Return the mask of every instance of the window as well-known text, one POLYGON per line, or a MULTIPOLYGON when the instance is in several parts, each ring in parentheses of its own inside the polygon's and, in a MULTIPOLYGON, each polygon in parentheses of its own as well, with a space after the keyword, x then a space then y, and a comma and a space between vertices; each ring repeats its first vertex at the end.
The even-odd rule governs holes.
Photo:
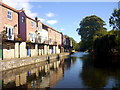
POLYGON ((34 22, 32 20, 31 22, 31 26, 33 29, 34 25, 34 22))
POLYGON ((47 37, 45 37, 45 40, 47 40, 47 37))
POLYGON ((14 35, 14 29, 12 27, 12 35, 14 35))
POLYGON ((8 33, 9 38, 11 39, 12 38, 11 35, 11 28, 9 28, 8 33))
POLYGON ((41 29, 40 23, 38 27, 40 28, 38 29, 41 29))
POLYGON ((11 20, 12 18, 12 12, 8 11, 7 17, 9 17, 7 18, 11 20))
POLYGON ((22 15, 22 22, 25 22, 25 19, 22 15))
POLYGON ((35 34, 31 33, 30 34, 30 40, 31 42, 35 42, 35 34))
POLYGON ((9 27, 6 27, 6 33, 8 37, 8 40, 14 40, 14 29, 9 27))
POLYGON ((51 34, 51 30, 50 28, 50 32, 51 34))
POLYGON ((52 39, 50 37, 49 41, 50 39, 50 45, 52 43, 52 39))

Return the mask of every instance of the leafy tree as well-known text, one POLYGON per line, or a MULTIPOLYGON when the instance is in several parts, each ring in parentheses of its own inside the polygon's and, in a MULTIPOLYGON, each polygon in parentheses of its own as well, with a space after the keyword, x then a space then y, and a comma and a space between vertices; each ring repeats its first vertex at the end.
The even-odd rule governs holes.
POLYGON ((83 19, 80 23, 79 26, 80 24, 80 28, 77 29, 79 35, 81 35, 81 40, 83 45, 84 43, 84 49, 92 50, 93 48, 94 38, 99 38, 97 37, 103 36, 104 33, 106 33, 106 28, 104 28, 104 25, 106 25, 104 21, 99 17, 95 15, 91 15, 93 16, 88 16, 83 19))
POLYGON ((97 38, 94 43, 94 52, 95 54, 98 58, 102 56, 104 59, 104 57, 108 57, 112 54, 112 50, 110 49, 113 49, 116 45, 115 39, 116 39, 114 34, 110 35, 112 34, 108 34, 100 38, 97 38))
POLYGON ((120 8, 118 11, 116 8, 110 17, 109 20, 110 26, 113 26, 113 29, 116 30, 120 30, 120 8))
POLYGON ((115 41, 116 45, 115 48, 120 50, 120 31, 116 30, 112 30, 108 32, 110 35, 114 35, 115 37, 115 41))

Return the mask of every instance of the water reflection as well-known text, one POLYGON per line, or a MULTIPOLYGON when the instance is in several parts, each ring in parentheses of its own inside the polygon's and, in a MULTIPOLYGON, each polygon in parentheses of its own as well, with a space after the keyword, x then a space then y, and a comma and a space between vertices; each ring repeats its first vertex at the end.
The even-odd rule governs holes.
POLYGON ((3 72, 2 74, 3 78, 2 76, 3 81, 2 79, 3 84, 2 86, 3 90, 5 88, 41 88, 52 87, 56 85, 62 78, 63 76, 64 78, 64 73, 66 70, 66 69, 70 68, 71 64, 73 64, 72 58, 67 58, 69 57, 65 58, 64 58, 58 61, 59 60, 52 60, 49 64, 48 62, 44 62, 39 64, 29 66, 20 68, 21 69, 16 69, 8 71, 3 72))
POLYGON ((48 63, 49 62, 44 62, 33 65, 28 66, 19 68, 17 69, 6 71, 2 73, 2 83, 3 89, 8 88, 20 89, 25 88, 48 88, 46 89, 53 88, 120 88, 120 68, 112 67, 108 67, 100 68, 95 66, 95 64, 91 58, 90 58, 88 53, 84 53, 80 52, 81 53, 76 53, 74 54, 70 57, 66 57, 59 60, 52 60, 48 63))
POLYGON ((82 71, 80 74, 80 78, 82 78, 83 82, 83 84, 89 87, 90 88, 120 88, 120 68, 112 67, 103 67, 105 68, 99 67, 94 67, 96 66, 94 62, 88 57, 90 56, 83 56, 81 59, 83 60, 83 64, 82 71))

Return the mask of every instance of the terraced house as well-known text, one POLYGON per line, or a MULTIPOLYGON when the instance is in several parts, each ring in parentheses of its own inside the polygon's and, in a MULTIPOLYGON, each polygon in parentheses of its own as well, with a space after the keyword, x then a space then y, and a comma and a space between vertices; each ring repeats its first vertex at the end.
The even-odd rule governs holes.
POLYGON ((2 38, 2 44, 0 47, 2 47, 1 50, 2 51, 1 54, 2 59, 20 58, 27 57, 31 57, 43 55, 55 54, 59 53, 64 52, 63 43, 63 34, 54 29, 53 28, 46 25, 39 20, 38 19, 37 17, 34 19, 26 15, 24 9, 18 10, 15 9, 1 2, 0 3, 0 13, 3 13, 1 14, 0 15, 0 30, 2 38))

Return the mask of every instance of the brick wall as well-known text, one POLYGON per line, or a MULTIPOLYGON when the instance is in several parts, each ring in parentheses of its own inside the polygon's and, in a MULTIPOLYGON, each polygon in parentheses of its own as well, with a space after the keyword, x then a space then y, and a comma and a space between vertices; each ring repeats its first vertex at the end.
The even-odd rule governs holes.
POLYGON ((27 17, 26 22, 27 26, 26 24, 27 28, 27 40, 30 40, 30 33, 31 33, 35 34, 35 36, 36 38, 36 33, 35 33, 36 29, 36 22, 28 18, 27 17), (34 23, 33 29, 31 26, 31 21, 35 22, 34 23))
POLYGON ((55 42, 56 32, 53 30, 49 28, 48 31, 48 37, 49 41, 51 37, 52 40, 52 44, 55 42))
MULTIPOLYGON (((5 30, 5 26, 13 27, 14 29, 14 33, 18 34, 18 13, 5 7, 1 6, 0 5, 1 11, 2 15, 1 13, 0 15, 2 22, 0 26, 0 32, 4 30, 5 30), (12 11, 12 19, 10 19, 12 20, 8 19, 7 15, 8 13, 8 9, 11 13, 12 11), (13 26, 17 25, 16 26, 16 27, 13 26)), ((1 22, 1 21, 0 20, 0 22, 1 22)))

